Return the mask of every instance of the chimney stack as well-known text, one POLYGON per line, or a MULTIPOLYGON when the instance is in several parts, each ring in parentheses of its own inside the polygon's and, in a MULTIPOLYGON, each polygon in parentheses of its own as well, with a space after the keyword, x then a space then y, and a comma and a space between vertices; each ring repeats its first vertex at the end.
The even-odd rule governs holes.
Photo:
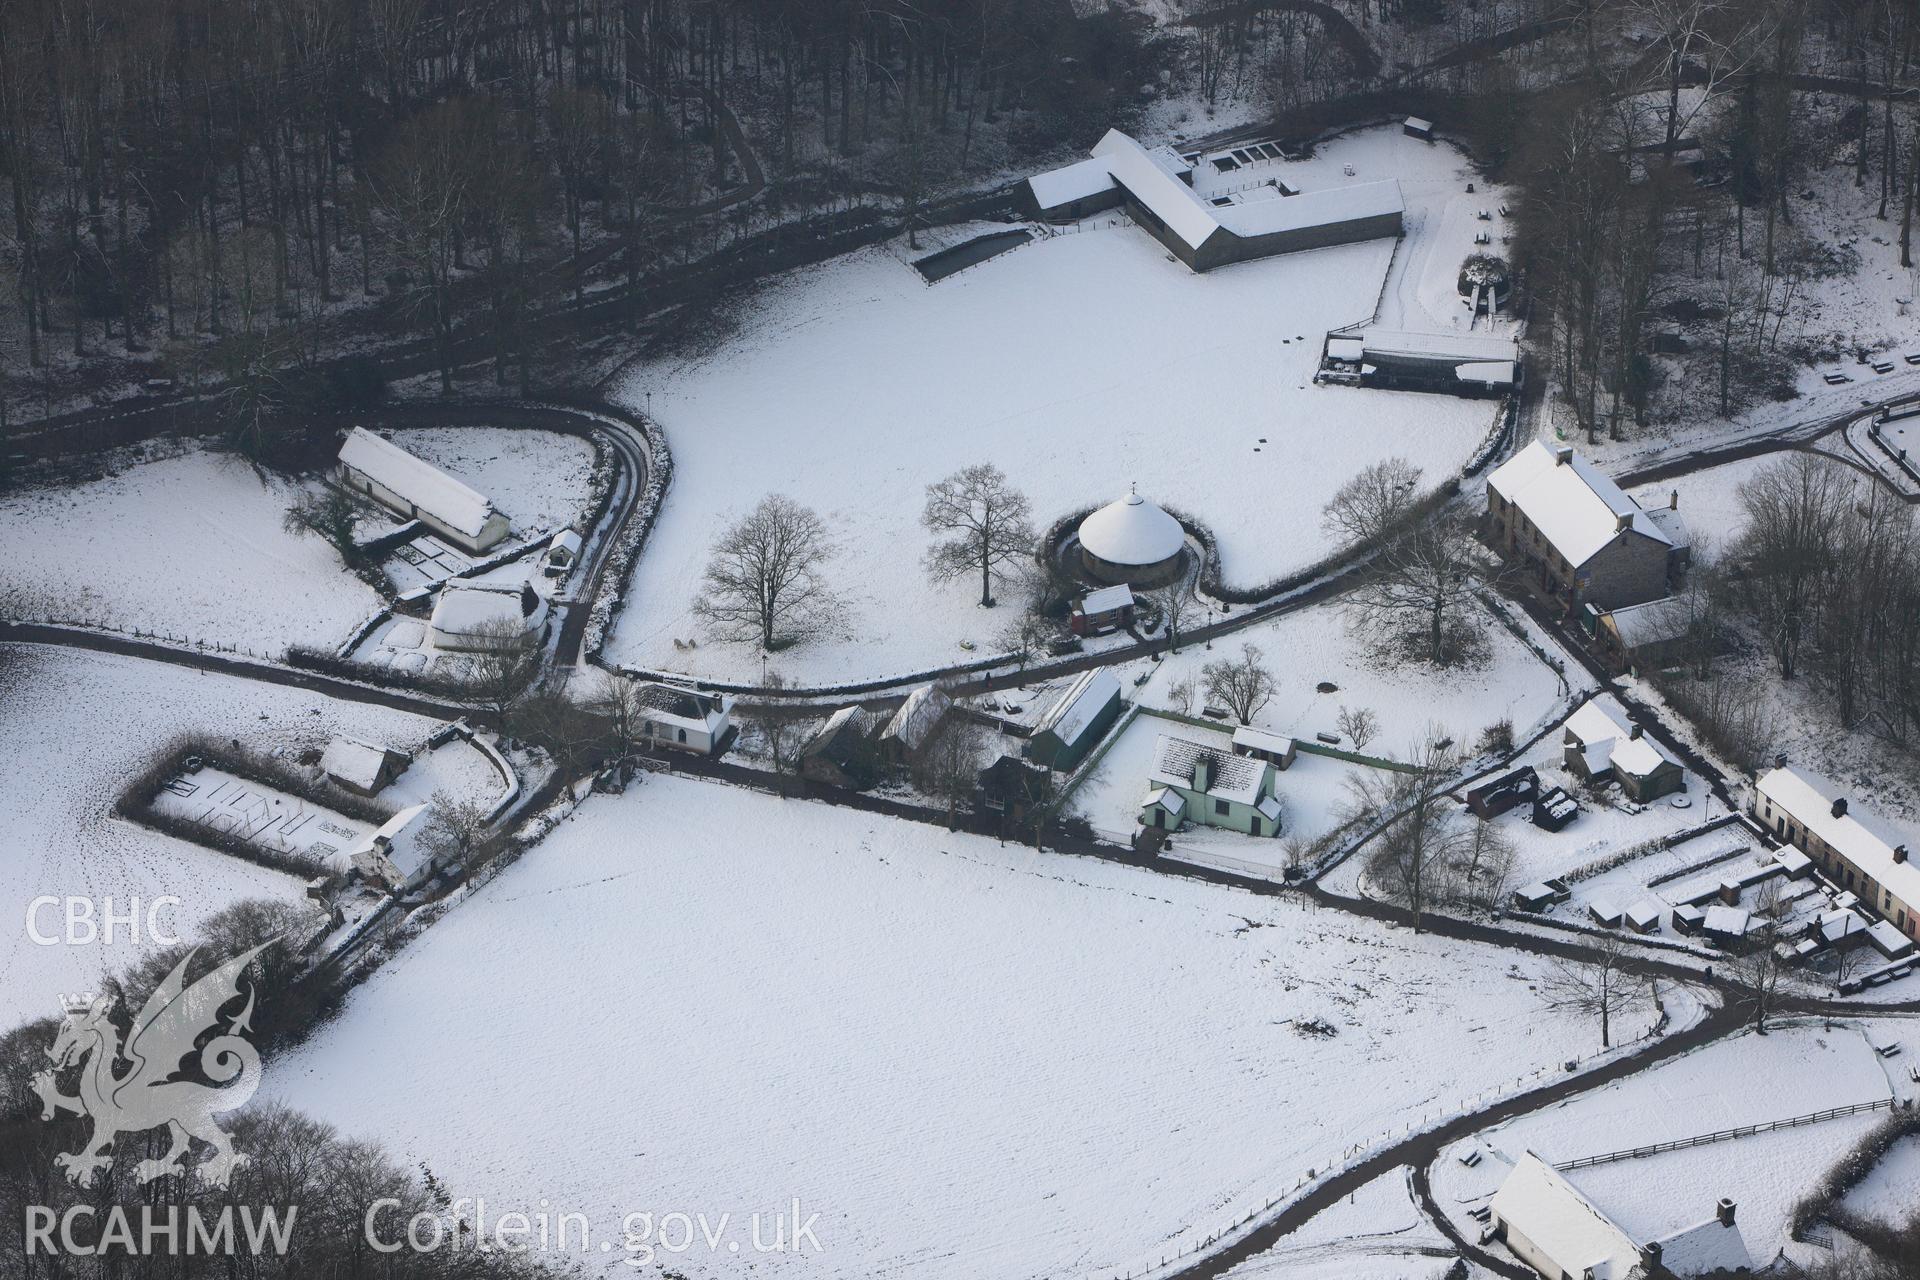
POLYGON ((1716 1216, 1721 1225, 1731 1227, 1735 1222, 1736 1203, 1732 1199, 1723 1197, 1718 1202, 1716 1209, 1716 1216))
POLYGON ((1669 510, 1677 510, 1679 494, 1676 488, 1670 492, 1670 499, 1669 510))
POLYGON ((1831 816, 1836 819, 1844 816, 1848 809, 1848 801, 1846 797, 1837 797, 1831 804, 1831 816))
POLYGON ((1903 843, 1894 847, 1892 851, 1892 859, 1895 864, 1901 864, 1907 861, 1909 854, 1909 849, 1907 845, 1903 843))
POLYGON ((1556 465, 1566 465, 1570 463, 1573 457, 1573 450, 1571 446, 1562 445, 1555 448, 1555 459, 1556 465))
POLYGON ((1775 767, 1784 768, 1788 765, 1788 757, 1786 753, 1781 752, 1775 754, 1775 767))
POLYGON ((1630 528, 1632 521, 1632 512, 1616 513, 1616 532, 1624 532, 1630 528))
POLYGON ((1638 721, 1631 724, 1629 732, 1629 738, 1636 740, 1642 737, 1643 731, 1643 727, 1638 721))

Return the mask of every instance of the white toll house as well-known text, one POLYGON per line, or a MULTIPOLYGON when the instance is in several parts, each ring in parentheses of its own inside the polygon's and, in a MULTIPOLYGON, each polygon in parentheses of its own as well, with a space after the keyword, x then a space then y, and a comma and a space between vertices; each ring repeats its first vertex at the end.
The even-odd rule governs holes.
POLYGON ((403 518, 416 520, 468 553, 479 553, 499 543, 510 533, 510 521, 483 494, 401 447, 359 426, 351 429, 338 455, 341 482, 348 488, 370 498, 403 518))
POLYGON ((1493 1232, 1518 1259, 1549 1280, 1638 1280, 1665 1275, 1692 1277, 1724 1272, 1740 1273, 1752 1270, 1752 1257, 1735 1221, 1735 1202, 1722 1198, 1707 1218, 1641 1243, 1552 1166, 1530 1151, 1520 1158, 1492 1198, 1490 1207, 1493 1232))
POLYGON ((358 871, 365 880, 394 891, 402 891, 425 879, 433 868, 433 859, 420 837, 428 805, 418 804, 401 810, 339 857, 338 869, 358 871))
POLYGON ((1100 582, 1146 587, 1162 585, 1177 577, 1186 543, 1184 529, 1174 517, 1137 493, 1136 487, 1123 498, 1093 511, 1081 521, 1077 533, 1081 563, 1085 572, 1100 582))

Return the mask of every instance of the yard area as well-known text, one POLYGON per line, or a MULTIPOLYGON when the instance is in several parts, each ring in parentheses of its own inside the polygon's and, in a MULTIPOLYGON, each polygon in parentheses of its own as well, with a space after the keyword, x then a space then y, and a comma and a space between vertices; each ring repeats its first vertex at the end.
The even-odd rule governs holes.
POLYGON ((921 563, 930 536, 919 526, 926 486, 967 465, 991 460, 1031 499, 1036 530, 1073 511, 1118 499, 1136 481, 1143 496, 1189 513, 1217 533, 1227 581, 1258 585, 1318 561, 1330 550, 1320 511, 1337 487, 1371 460, 1405 454, 1435 485, 1458 470, 1484 440, 1496 410, 1487 400, 1312 386, 1325 330, 1371 317, 1395 245, 1390 239, 1299 253, 1195 276, 1135 226, 1119 224, 1043 238, 930 287, 886 246, 783 277, 755 299, 730 338, 704 356, 636 365, 614 392, 630 408, 651 408, 674 444, 675 479, 631 588, 648 607, 624 610, 608 647, 613 660, 716 678, 759 677, 757 650, 709 640, 690 611, 717 531, 774 491, 818 510, 838 544, 826 574, 849 604, 842 633, 775 656, 775 669, 808 683, 897 674, 962 660, 964 640, 988 654, 1020 602, 1014 589, 1002 608, 981 611, 965 583, 931 585, 921 563))
MULTIPOLYGON (((0 791, 0 831, 8 832, 0 865, 0 898, 21 910, 37 895, 81 895, 125 909, 128 899, 175 895, 182 901, 161 922, 185 938, 207 917, 243 897, 300 898, 299 880, 120 819, 112 813, 117 797, 171 739, 189 733, 297 754, 342 733, 418 749, 432 730, 432 722, 406 713, 329 699, 314 693, 133 659, 24 646, 0 646, 0 735, 9 745, 9 785, 0 791)), ((89 990, 136 959, 141 949, 120 936, 112 946, 39 946, 30 942, 18 916, 0 943, 0 1020, 7 1025, 54 1010, 59 992, 89 990)), ((486 786, 485 796, 499 794, 470 747, 437 751, 382 797, 398 803, 414 794, 403 787, 486 786)), ((57 912, 43 912, 42 931, 57 928, 57 912)))
MULTIPOLYGON (((1185 1248, 1381 1133, 1583 1052, 1593 1036, 1587 1022, 1546 1011, 1531 991, 1540 963, 1196 882, 688 780, 651 776, 623 797, 596 797, 356 990, 339 1018, 275 1067, 265 1087, 323 1119, 383 1134, 400 1160, 426 1160, 454 1195, 484 1195, 500 1212, 546 1200, 607 1226, 633 1211, 817 1209, 824 1253, 765 1257, 764 1274, 933 1279, 1121 1271, 1185 1248), (953 1232, 956 1208, 994 1229, 953 1232)), ((736 1275, 736 1265, 695 1252, 670 1260, 688 1276, 736 1275)))
MULTIPOLYGON (((1549 1163, 1705 1134, 1914 1092, 1872 1049, 1871 1036, 1885 1036, 1887 1026, 1808 1023, 1727 1039, 1601 1089, 1495 1127, 1448 1149, 1434 1165, 1435 1200, 1459 1223, 1477 1232, 1464 1213, 1492 1195, 1514 1160, 1530 1150, 1549 1163), (1478 1145, 1487 1157, 1470 1170, 1455 1158, 1478 1145)), ((1793 1205, 1842 1154, 1888 1113, 1881 1111, 1571 1171, 1566 1176, 1639 1242, 1655 1239, 1711 1217, 1719 1197, 1735 1200, 1739 1227, 1757 1266, 1766 1266, 1787 1244, 1787 1221, 1793 1205)))
POLYGON ((0 496, 0 538, 8 548, 8 586, 25 616, 51 616, 239 646, 277 659, 290 644, 337 645, 377 608, 380 600, 368 586, 344 569, 336 552, 319 538, 288 534, 281 523, 297 488, 277 478, 265 479, 236 457, 198 450, 128 466, 115 474, 67 488, 35 487, 0 496))
POLYGON ((451 428, 411 428, 388 433, 394 442, 487 496, 511 521, 516 539, 543 528, 557 530, 583 520, 590 490, 595 456, 593 447, 587 440, 557 432, 494 427, 475 426, 451 428))

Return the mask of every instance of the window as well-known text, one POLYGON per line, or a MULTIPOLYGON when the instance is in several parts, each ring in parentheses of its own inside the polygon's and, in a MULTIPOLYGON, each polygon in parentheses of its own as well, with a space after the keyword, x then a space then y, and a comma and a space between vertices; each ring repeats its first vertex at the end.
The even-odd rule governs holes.
POLYGON ((1214 803, 1216 815, 1224 816, 1230 813, 1230 806, 1229 802, 1223 799, 1216 799, 1214 803))
POLYGON ((677 741, 682 744, 687 743, 687 731, 683 728, 678 730, 677 735, 677 741))

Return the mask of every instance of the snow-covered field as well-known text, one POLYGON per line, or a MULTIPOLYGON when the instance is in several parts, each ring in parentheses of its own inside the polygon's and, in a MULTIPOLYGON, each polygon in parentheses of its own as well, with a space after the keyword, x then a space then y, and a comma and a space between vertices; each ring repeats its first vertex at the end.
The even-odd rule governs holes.
MULTIPOLYGON (((454 1195, 485 1195, 498 1212, 540 1201, 588 1214, 602 1233, 629 1211, 686 1212, 818 1211, 824 1254, 765 1259, 767 1272, 843 1277, 1101 1274, 1179 1251, 1377 1135, 1585 1050, 1592 1028, 1544 1009, 1528 988, 1539 963, 1199 883, 687 780, 652 777, 622 798, 596 798, 356 991, 339 1019, 269 1073, 268 1089, 326 1119, 382 1134, 404 1160, 426 1160, 454 1195), (1331 1039, 1295 1030, 1309 1018, 1332 1025, 1331 1039)), ((670 1260, 687 1275, 737 1274, 738 1263, 695 1252, 670 1260)))
POLYGON ((335 551, 319 538, 288 534, 281 523, 296 490, 281 479, 265 479, 236 457, 198 451, 130 466, 117 474, 68 488, 33 488, 0 497, 0 539, 8 548, 7 584, 23 597, 24 612, 241 646, 277 659, 289 644, 336 645, 379 606, 375 592, 343 568, 335 551))
POLYGON ((1403 453, 1438 483, 1470 457, 1493 421, 1490 403, 1439 396, 1312 386, 1325 330, 1371 317, 1395 242, 1384 240, 1274 258, 1196 276, 1123 218, 1114 225, 1042 239, 929 287, 888 249, 869 250, 782 279, 756 299, 738 334, 704 358, 636 366, 615 391, 628 406, 650 405, 674 446, 675 479, 631 589, 648 606, 624 611, 609 648, 616 660, 718 677, 759 676, 758 653, 705 640, 693 651, 672 644, 703 635, 689 611, 716 533, 769 492, 783 492, 822 513, 840 546, 828 575, 850 599, 849 637, 792 650, 775 661, 787 675, 811 681, 900 673, 963 659, 962 639, 986 648, 1013 610, 980 611, 964 584, 930 585, 921 564, 929 539, 919 523, 925 486, 968 464, 993 460, 1029 495, 1038 528, 1073 510, 1119 498, 1134 481, 1145 495, 1189 512, 1215 529, 1229 581, 1259 583, 1319 560, 1330 548, 1319 517, 1331 492, 1368 461, 1403 453))
MULTIPOLYGON (((1512 1161, 1529 1150, 1552 1162, 1702 1134, 1915 1092, 1911 1082, 1897 1083, 1857 1025, 1777 1027, 1765 1036, 1742 1034, 1546 1110, 1524 1116, 1453 1146, 1434 1164, 1435 1200, 1457 1220, 1496 1189, 1512 1161), (1489 1157, 1470 1171, 1453 1158, 1475 1143, 1486 1146, 1489 1157)), ((1786 1225, 1792 1205, 1867 1130, 1887 1117, 1883 1111, 1578 1170, 1568 1177, 1637 1241, 1655 1239, 1710 1217, 1721 1196, 1735 1200, 1739 1226, 1757 1265, 1766 1265, 1786 1244, 1786 1225)))
MULTIPOLYGON (((0 1026, 57 1011, 58 993, 93 989, 103 977, 132 963, 140 951, 121 934, 113 945, 35 945, 22 924, 27 904, 39 895, 78 896, 125 911, 129 899, 174 895, 181 905, 161 916, 163 925, 186 937, 202 920, 240 898, 268 896, 298 899, 303 888, 297 880, 118 819, 111 810, 122 789, 175 735, 201 733, 262 749, 321 747, 338 732, 417 749, 431 730, 432 722, 408 714, 159 663, 31 646, 0 646, 0 740, 8 744, 7 782, 0 790, 0 897, 13 921, 0 938, 0 1026)), ((482 776, 467 765, 436 751, 421 781, 432 775, 448 786, 482 776)), ((60 929, 60 910, 48 907, 39 922, 42 934, 60 929)))
POLYGON ((1920 1208, 1920 1136, 1911 1136, 1898 1140, 1866 1178, 1843 1198, 1844 1207, 1856 1213, 1897 1226, 1909 1221, 1920 1208))
POLYGON ((510 518, 517 537, 542 528, 558 529, 582 520, 591 486, 594 452, 591 443, 577 437, 548 431, 483 427, 413 428, 389 433, 394 442, 453 475, 485 495, 510 518))

